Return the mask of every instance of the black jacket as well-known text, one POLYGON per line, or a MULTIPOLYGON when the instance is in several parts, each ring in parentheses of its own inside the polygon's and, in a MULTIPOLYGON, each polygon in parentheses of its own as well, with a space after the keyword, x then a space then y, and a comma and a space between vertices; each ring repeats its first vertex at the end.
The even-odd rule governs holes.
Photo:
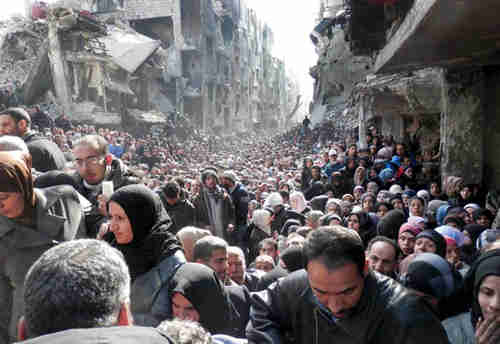
MULTIPOLYGON (((99 230, 100 225, 108 219, 100 213, 98 209, 98 203, 97 198, 103 192, 100 188, 96 191, 90 190, 85 187, 83 179, 76 171, 72 176, 76 182, 73 185, 79 193, 89 200, 92 205, 92 209, 86 213, 85 218, 88 237, 95 238, 99 230)), ((106 181, 113 181, 114 189, 115 191, 120 188, 127 185, 136 184, 140 183, 140 178, 139 178, 131 172, 121 160, 115 159, 111 162, 111 166, 110 173, 105 178, 106 181)))
POLYGON ((46 172, 52 170, 64 170, 66 163, 65 157, 63 153, 55 143, 40 136, 33 132, 28 132, 23 138, 28 147, 30 153, 32 157, 32 164, 33 168, 40 172, 46 172))
POLYGON ((173 223, 169 229, 173 234, 177 234, 178 231, 185 227, 194 225, 195 215, 195 209, 193 205, 190 201, 186 199, 184 200, 180 199, 174 205, 170 205, 167 201, 163 191, 159 190, 158 193, 167 212, 171 219, 173 223))
POLYGON ((232 335, 239 338, 245 338, 245 331, 247 324, 249 320, 250 304, 250 293, 245 286, 235 285, 225 286, 227 292, 237 314, 235 316, 233 320, 233 331, 232 335))
POLYGON ((249 196, 244 186, 238 183, 230 194, 232 200, 235 208, 235 225, 238 229, 247 224, 249 196))
POLYGON ((447 336, 438 319, 427 307, 425 303, 394 280, 376 273, 367 274, 362 295, 352 317, 334 320, 321 309, 314 300, 305 270, 299 270, 273 284, 267 290, 252 294, 251 318, 246 332, 249 342, 262 344, 271 343, 304 343, 319 344, 334 343, 338 344, 351 343, 378 344, 378 343, 419 344, 425 343, 442 344, 448 343, 447 336))
POLYGON ((24 342, 30 344, 43 344, 47 343, 54 344, 64 344, 70 342, 74 344, 93 344, 97 343, 106 344, 141 344, 145 343, 156 344, 172 344, 175 342, 168 338, 167 334, 163 333, 161 330, 149 327, 133 326, 116 326, 114 327, 93 328, 85 329, 72 329, 34 338, 24 342))

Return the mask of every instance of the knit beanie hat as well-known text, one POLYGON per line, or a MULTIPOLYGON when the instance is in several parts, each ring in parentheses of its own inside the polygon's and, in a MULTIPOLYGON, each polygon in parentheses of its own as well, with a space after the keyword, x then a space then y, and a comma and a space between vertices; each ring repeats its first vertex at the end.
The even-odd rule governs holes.
POLYGON ((446 242, 442 235, 434 230, 427 230, 423 231, 417 235, 416 240, 420 238, 426 238, 434 242, 436 246, 436 254, 444 258, 446 255, 446 242))
POLYGON ((462 280, 459 274, 454 273, 449 263, 442 257, 433 253, 422 253, 416 255, 409 265, 407 273, 401 278, 401 282, 405 287, 413 289, 434 297, 439 300, 453 295, 462 285, 462 280))

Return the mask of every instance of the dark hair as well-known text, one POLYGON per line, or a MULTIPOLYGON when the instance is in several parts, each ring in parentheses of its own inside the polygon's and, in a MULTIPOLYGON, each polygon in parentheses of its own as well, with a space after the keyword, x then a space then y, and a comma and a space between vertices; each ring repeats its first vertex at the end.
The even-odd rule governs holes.
POLYGON ((176 199, 179 195, 180 189, 179 185, 175 182, 169 182, 164 186, 163 191, 166 197, 170 199, 176 199))
POLYGON ((377 212, 379 208, 379 207, 384 206, 386 206, 388 210, 389 211, 393 209, 393 207, 391 203, 387 202, 377 202, 375 205, 375 212, 377 212))
POLYGON ((227 242, 222 238, 211 235, 212 236, 207 236, 200 239, 196 242, 193 248, 193 261, 201 260, 206 261, 210 259, 213 251, 219 249, 223 249, 227 250, 228 246, 227 242))
POLYGON ((290 199, 290 195, 288 191, 282 190, 283 191, 279 191, 279 192, 283 199, 285 203, 290 199))
POLYGON ((318 260, 326 266, 330 270, 334 270, 347 264, 354 263, 358 268, 360 274, 363 274, 365 263, 365 251, 362 240, 356 232, 339 226, 325 226, 312 231, 307 237, 303 247, 307 264, 311 261, 318 260))
POLYGON ((397 259, 401 252, 399 247, 395 240, 393 240, 387 237, 379 235, 375 237, 370 240, 367 246, 367 252, 369 252, 370 251, 372 246, 377 242, 384 242, 390 245, 394 248, 395 252, 395 258, 397 259))
POLYGON ((24 294, 27 335, 30 338, 74 328, 89 328, 114 326, 117 321, 119 311, 123 304, 130 302, 130 274, 122 253, 112 247, 103 241, 92 239, 82 239, 62 243, 46 251, 31 267, 26 276, 24 294))

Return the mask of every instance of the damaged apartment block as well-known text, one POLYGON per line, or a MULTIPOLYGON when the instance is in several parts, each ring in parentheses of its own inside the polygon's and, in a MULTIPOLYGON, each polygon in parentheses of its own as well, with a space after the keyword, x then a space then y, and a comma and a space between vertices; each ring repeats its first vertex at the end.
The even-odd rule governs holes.
MULTIPOLYGON (((38 55, 30 58, 23 75, 17 79, 22 85, 23 102, 28 105, 52 101, 71 119, 78 122, 112 126, 123 125, 140 129, 163 124, 170 113, 182 113, 197 127, 218 134, 227 134, 262 128, 272 130, 284 128, 297 110, 300 99, 297 82, 287 76, 284 63, 272 56, 273 34, 270 28, 259 20, 256 13, 239 0, 82 0, 62 0, 46 11, 46 17, 27 21, 26 25, 38 24, 48 35, 36 34, 38 55)), ((3 58, 0 62, 3 67, 7 60, 3 58)))

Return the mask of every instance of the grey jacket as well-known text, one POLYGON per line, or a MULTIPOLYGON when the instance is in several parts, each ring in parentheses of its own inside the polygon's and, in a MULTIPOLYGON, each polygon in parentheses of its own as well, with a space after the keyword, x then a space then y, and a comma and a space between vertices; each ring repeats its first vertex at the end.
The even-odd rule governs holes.
POLYGON ((56 186, 43 189, 35 189, 36 199, 35 211, 36 221, 35 229, 20 224, 0 215, 0 343, 9 343, 9 333, 12 341, 16 334, 16 324, 23 311, 24 278, 28 270, 35 260, 48 249, 60 242, 66 241, 85 236, 85 228, 83 218, 83 211, 76 192, 71 186, 56 186))
POLYGON ((446 331, 450 344, 476 344, 475 336, 475 332, 471 320, 471 316, 470 312, 466 312, 458 315, 447 319, 442 322, 442 324, 446 331))

